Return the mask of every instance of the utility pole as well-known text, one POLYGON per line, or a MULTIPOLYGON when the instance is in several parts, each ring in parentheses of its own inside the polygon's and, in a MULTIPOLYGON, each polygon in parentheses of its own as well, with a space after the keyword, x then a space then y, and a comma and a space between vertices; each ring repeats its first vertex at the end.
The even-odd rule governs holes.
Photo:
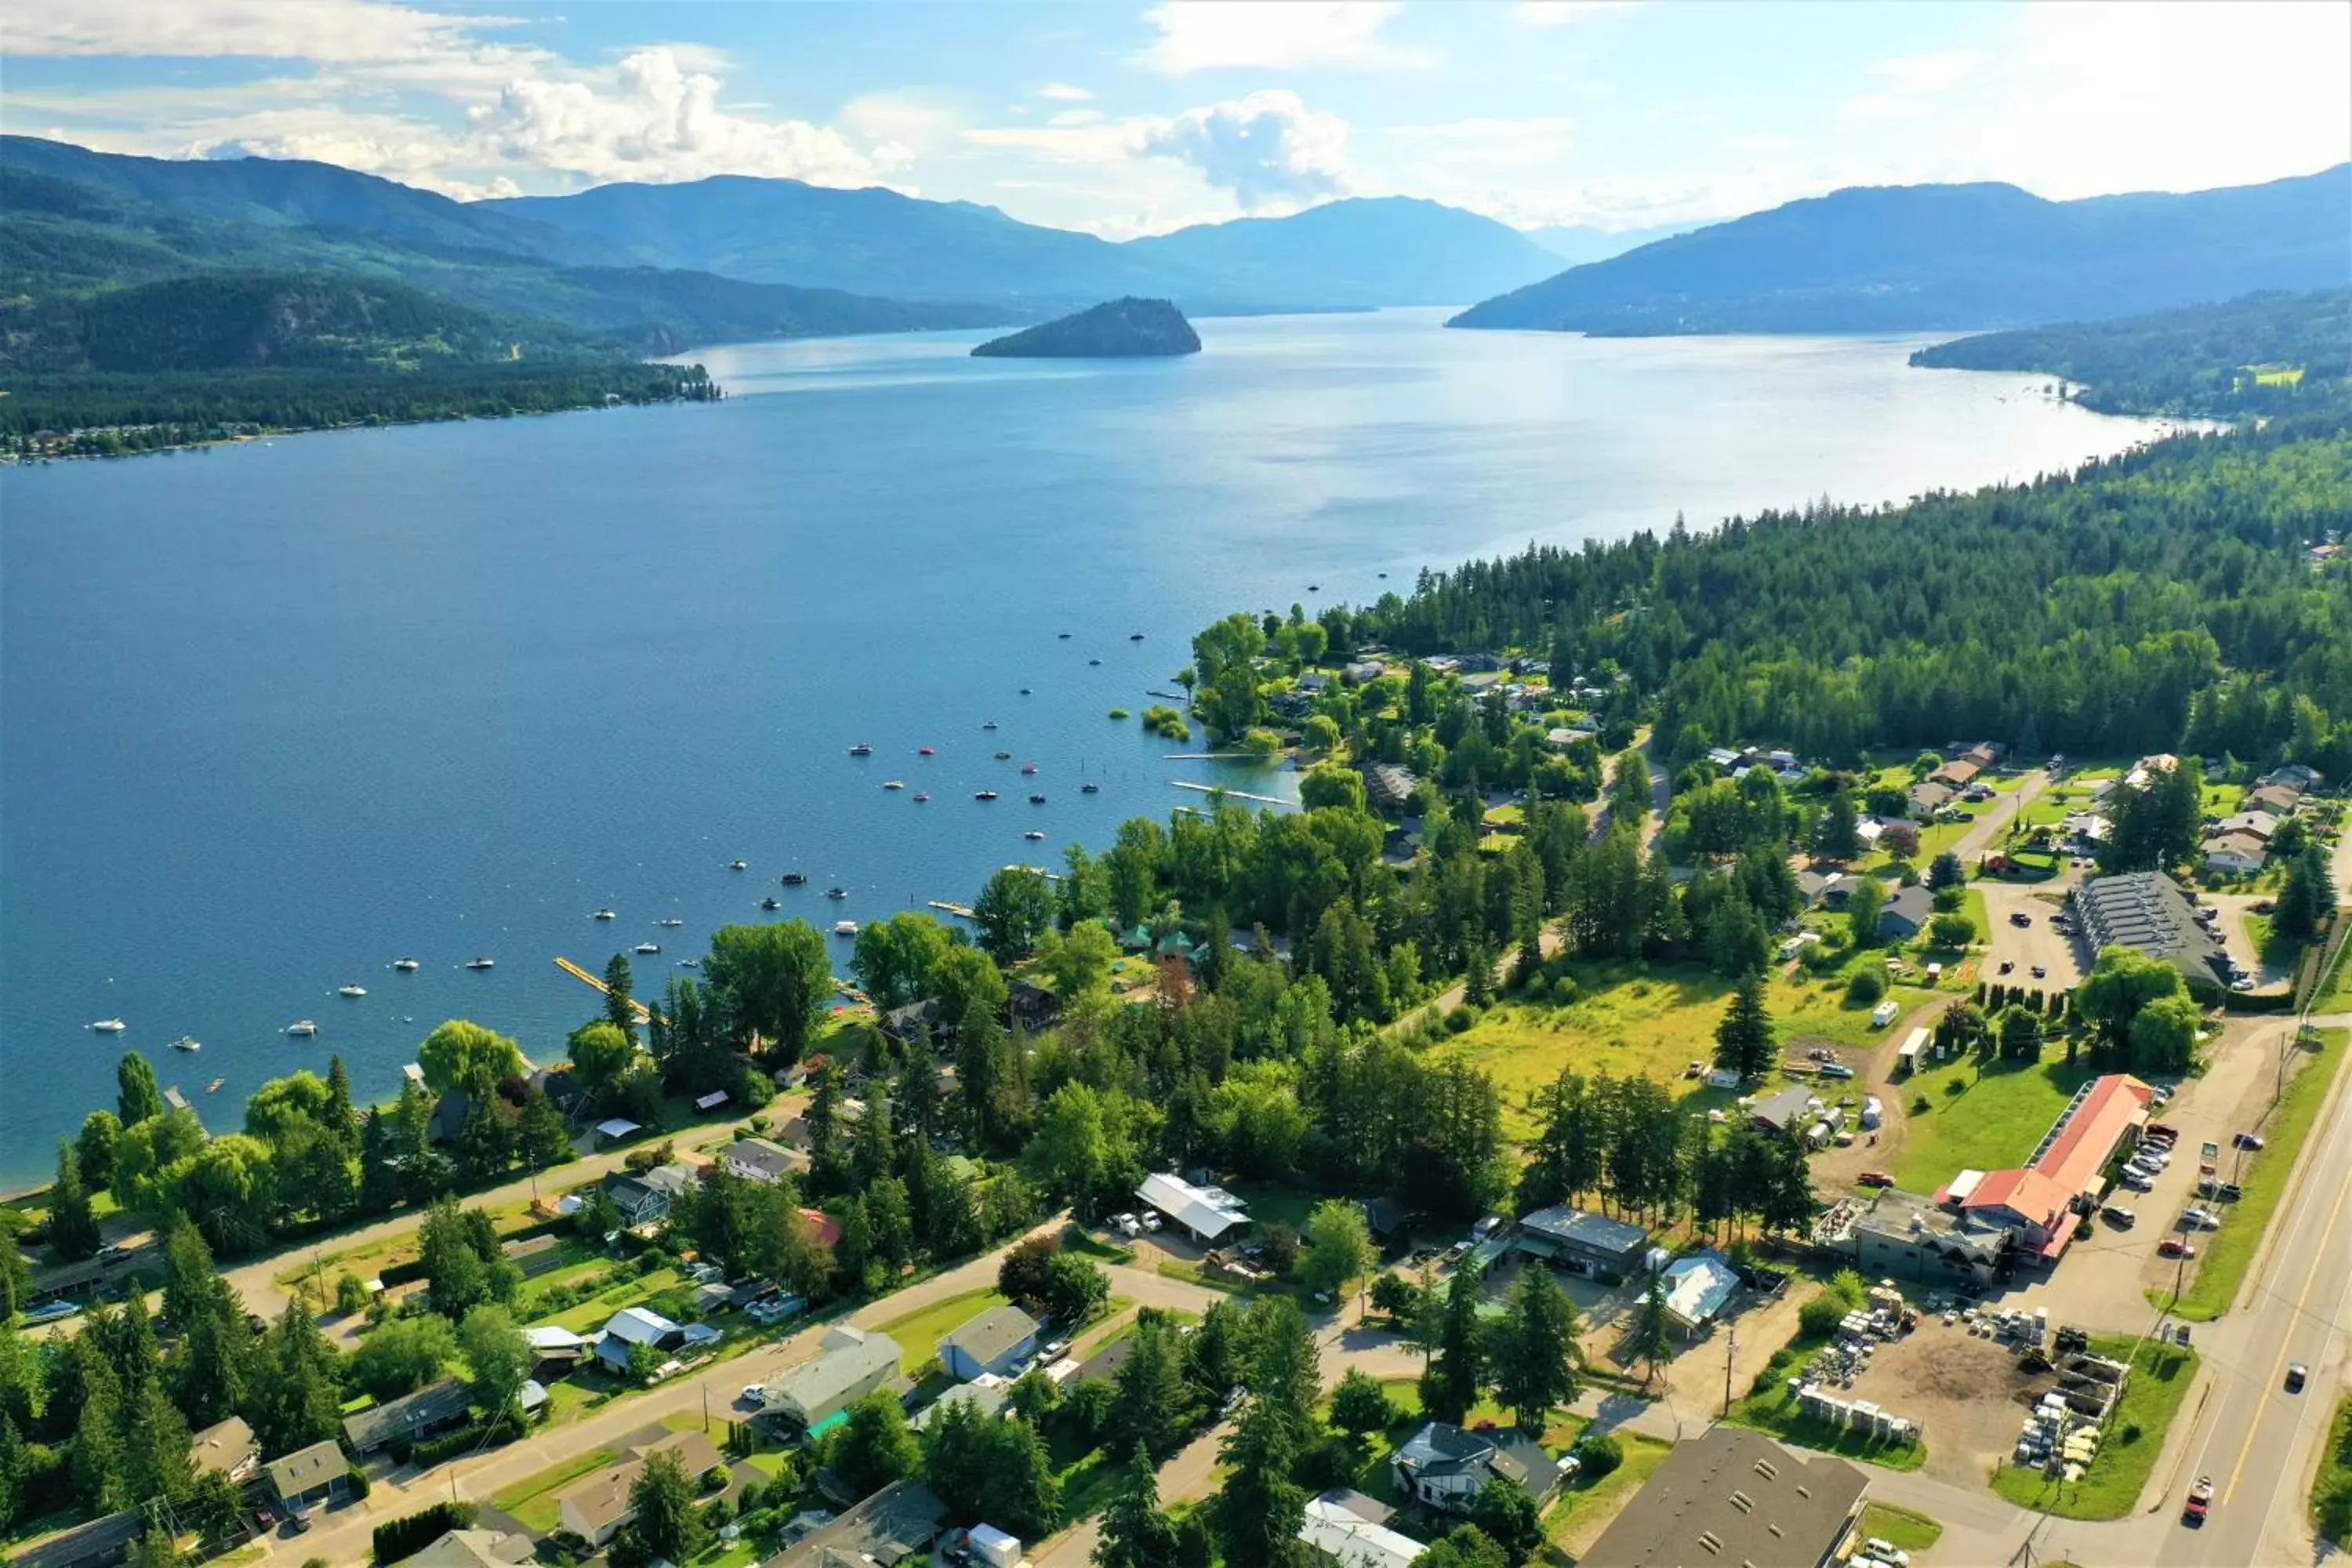
POLYGON ((1732 1403, 1733 1375, 1733 1359, 1738 1344, 1736 1330, 1728 1330, 1727 1335, 1727 1344, 1723 1415, 1727 1419, 1732 1403))

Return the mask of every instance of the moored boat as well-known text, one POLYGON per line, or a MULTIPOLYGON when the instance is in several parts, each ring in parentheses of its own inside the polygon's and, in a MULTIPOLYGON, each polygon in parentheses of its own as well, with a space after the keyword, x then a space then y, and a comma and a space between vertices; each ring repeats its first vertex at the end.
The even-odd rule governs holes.
POLYGON ((999 798, 996 791, 983 789, 974 792, 974 800, 982 802, 992 802, 999 798))
POLYGON ((487 956, 478 956, 467 962, 465 967, 470 970, 486 971, 494 967, 495 960, 487 956))
POLYGON ((636 953, 642 955, 657 955, 661 950, 658 943, 650 942, 637 943, 633 950, 636 953))
POLYGON ((201 1042, 191 1036, 184 1035, 169 1042, 172 1049, 193 1053, 201 1050, 201 1042))
POLYGON ((610 921, 617 919, 616 911, 608 908, 594 910, 591 918, 599 921, 610 921))
POLYGON ((780 900, 772 895, 762 899, 760 905, 761 910, 769 911, 779 910, 782 907, 780 900))
POLYGON ((824 896, 830 900, 844 900, 849 895, 846 889, 837 885, 827 889, 824 896))
POLYGON ((347 998, 355 999, 364 997, 367 994, 364 988, 354 984, 339 986, 336 994, 347 998))
POLYGON ((87 1026, 93 1031, 107 1034, 118 1034, 127 1030, 127 1024, 120 1017, 97 1020, 87 1026))
POLYGON ((396 972, 414 973, 421 967, 419 960, 410 957, 403 957, 393 962, 391 967, 396 972))
POLYGON ((308 1037, 315 1036, 318 1031, 318 1026, 312 1020, 301 1019, 286 1026, 284 1033, 290 1037, 308 1037))
POLYGON ((730 869, 740 872, 747 869, 747 862, 740 858, 736 858, 730 863, 730 869))
POLYGON ((848 754, 852 756, 862 757, 871 756, 873 749, 869 743, 861 742, 848 747, 848 754))
POLYGON ((847 920, 844 920, 836 922, 833 929, 835 935, 842 937, 855 937, 858 931, 857 921, 847 920))

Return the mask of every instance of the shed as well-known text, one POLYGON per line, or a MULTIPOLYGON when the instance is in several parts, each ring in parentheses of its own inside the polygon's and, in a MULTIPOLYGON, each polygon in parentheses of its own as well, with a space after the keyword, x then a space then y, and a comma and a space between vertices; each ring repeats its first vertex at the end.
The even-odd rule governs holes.
POLYGON ((1213 1245, 1250 1224, 1245 1206, 1234 1195, 1215 1185, 1196 1185, 1171 1173, 1148 1174, 1135 1196, 1204 1245, 1213 1245))

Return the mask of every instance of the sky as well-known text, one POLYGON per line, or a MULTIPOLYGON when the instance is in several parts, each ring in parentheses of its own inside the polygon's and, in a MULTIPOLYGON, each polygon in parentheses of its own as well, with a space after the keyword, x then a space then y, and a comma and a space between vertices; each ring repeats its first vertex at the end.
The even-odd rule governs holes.
POLYGON ((1060 4, 674 0, 0 0, 0 128, 127 153, 318 158, 467 199, 732 174, 779 176, 990 204, 1020 219, 1122 237, 1363 195, 1427 196, 1526 227, 1559 225, 1620 230, 1730 216, 1850 184, 2001 179, 2055 200, 2127 190, 2189 190, 2306 174, 2352 155, 2352 6, 2338 0, 2231 0, 2227 3, 1715 4, 1713 0, 1321 0, 1060 4))

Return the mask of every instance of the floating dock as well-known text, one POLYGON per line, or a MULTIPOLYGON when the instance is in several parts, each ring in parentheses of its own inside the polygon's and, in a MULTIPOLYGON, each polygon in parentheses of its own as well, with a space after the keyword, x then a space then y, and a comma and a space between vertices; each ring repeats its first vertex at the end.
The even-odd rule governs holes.
POLYGON ((928 901, 928 907, 966 921, 976 921, 976 916, 971 908, 963 904, 943 900, 933 900, 928 901))
MULTIPOLYGON (((603 979, 565 957, 559 955, 553 961, 558 967, 608 996, 609 989, 603 979)), ((628 1002, 639 1024, 653 1022, 657 1017, 646 1004, 632 997, 628 1002)))
POLYGON ((1182 781, 1173 781, 1173 787, 1212 795, 1223 795, 1230 798, 1281 807, 1297 808, 1300 803, 1297 801, 1231 789, 1226 787, 1182 781))

